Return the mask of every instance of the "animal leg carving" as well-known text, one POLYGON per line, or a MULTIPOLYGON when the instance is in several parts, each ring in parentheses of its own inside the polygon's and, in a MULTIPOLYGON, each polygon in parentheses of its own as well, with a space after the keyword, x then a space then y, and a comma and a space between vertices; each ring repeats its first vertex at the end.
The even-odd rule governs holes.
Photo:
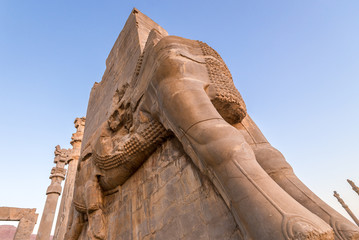
POLYGON ((305 184, 301 182, 299 178, 295 175, 291 166, 285 159, 282 153, 269 144, 267 140, 252 119, 248 116, 240 123, 234 126, 246 136, 246 140, 250 145, 255 155, 256 159, 261 166, 271 177, 277 184, 296 200, 313 213, 320 217, 332 227, 334 231, 336 239, 359 239, 359 228, 333 209, 312 192, 305 184))
MULTIPOLYGON (((229 206, 248 236, 258 239, 308 239, 333 239, 333 231, 326 223, 299 204, 276 184, 257 162, 253 151, 240 132, 224 120, 211 101, 212 95, 205 90, 214 82, 208 77, 208 66, 200 63, 205 61, 192 61, 181 56, 190 54, 182 49, 188 49, 192 53, 197 52, 195 43, 181 38, 167 37, 159 42, 155 48, 157 62, 151 64, 158 66, 152 77, 149 91, 149 95, 145 96, 148 101, 157 102, 161 109, 152 109, 154 116, 158 117, 165 127, 173 131, 182 144, 185 150, 193 160, 197 159, 207 170, 207 175, 219 184, 223 189, 224 198, 229 199, 229 206), (261 228, 256 227, 258 222, 266 222, 261 228), (165 53, 162 54, 162 46, 165 53), (181 48, 181 44, 186 46, 181 48), (176 54, 181 51, 181 55, 176 54), (177 46, 180 50, 176 51, 177 46)), ((215 63, 211 71, 215 71, 219 63, 215 63)), ((219 70, 212 75, 222 75, 219 70)))
POLYGON ((96 178, 91 181, 88 181, 85 186, 85 199, 87 211, 88 220, 89 224, 89 234, 92 239, 106 239, 105 228, 105 220, 102 209, 103 205, 102 194, 101 189, 99 183, 96 178))

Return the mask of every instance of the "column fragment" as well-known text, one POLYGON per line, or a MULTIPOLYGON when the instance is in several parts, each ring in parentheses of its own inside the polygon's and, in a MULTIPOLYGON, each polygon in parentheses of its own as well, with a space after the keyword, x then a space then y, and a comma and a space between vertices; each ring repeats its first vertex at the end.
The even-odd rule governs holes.
POLYGON ((336 197, 338 201, 351 217, 358 226, 359 226, 359 221, 352 211, 350 209, 348 206, 336 191, 334 191, 334 197, 336 197))
POLYGON ((62 197, 60 207, 58 214, 53 240, 63 240, 66 232, 69 214, 73 197, 74 185, 75 180, 78 161, 80 155, 81 147, 85 124, 85 117, 80 118, 76 118, 74 122, 76 131, 71 137, 72 141, 71 142, 72 148, 66 163, 68 166, 66 178, 62 197))
POLYGON ((52 168, 50 177, 51 181, 46 193, 47 196, 39 228, 38 233, 35 240, 48 240, 50 237, 51 231, 56 209, 58 199, 62 191, 61 182, 65 179, 66 169, 64 169, 69 153, 69 149, 61 149, 59 145, 57 145, 54 153, 55 155, 54 162, 56 166, 52 168))

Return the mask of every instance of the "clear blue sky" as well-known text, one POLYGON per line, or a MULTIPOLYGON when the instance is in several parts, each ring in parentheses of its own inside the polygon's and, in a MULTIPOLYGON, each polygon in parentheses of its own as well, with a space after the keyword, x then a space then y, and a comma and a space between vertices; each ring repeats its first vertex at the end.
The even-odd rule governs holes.
POLYGON ((346 182, 347 177, 359 184, 359 2, 355 0, 271 0, 171 1, 167 0, 97 1, 22 1, 0 0, 0 79, 1 83, 0 100, 0 206, 36 208, 40 214, 43 210, 46 189, 50 182, 48 178, 53 164, 53 151, 57 144, 69 149, 70 136, 74 131, 73 121, 77 117, 85 116, 90 89, 95 81, 100 81, 105 68, 105 60, 133 7, 136 7, 166 29, 170 34, 205 41, 220 53, 231 71, 236 85, 246 102, 248 111, 271 143, 283 153, 303 182, 328 203, 343 213, 342 209, 332 195, 333 190, 337 190, 352 209, 359 217, 359 199, 346 182))

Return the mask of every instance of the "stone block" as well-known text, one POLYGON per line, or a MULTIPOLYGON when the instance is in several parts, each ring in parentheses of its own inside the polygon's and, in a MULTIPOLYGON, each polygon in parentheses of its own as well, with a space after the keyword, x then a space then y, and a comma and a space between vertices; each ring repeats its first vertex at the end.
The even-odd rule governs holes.
MULTIPOLYGON (((204 225, 202 224, 200 224, 198 225, 192 229, 192 231, 184 235, 181 239, 182 240, 207 240, 211 239, 215 240, 215 238, 210 238, 207 231, 208 228, 204 225)), ((222 240, 224 238, 218 238, 222 240)))
POLYGON ((178 228, 179 224, 177 220, 176 220, 169 222, 160 229, 159 229, 156 231, 155 240, 165 240, 163 239, 170 240, 176 240, 180 239, 181 235, 180 229, 178 228))
POLYGON ((202 186, 201 181, 199 177, 197 172, 192 165, 193 164, 189 164, 182 170, 181 177, 181 181, 183 189, 183 190, 186 197, 189 193, 190 194, 198 189, 202 186))

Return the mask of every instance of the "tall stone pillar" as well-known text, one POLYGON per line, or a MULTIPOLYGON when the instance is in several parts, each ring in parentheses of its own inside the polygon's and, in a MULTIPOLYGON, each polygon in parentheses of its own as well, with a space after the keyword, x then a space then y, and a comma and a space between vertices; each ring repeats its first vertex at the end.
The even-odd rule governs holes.
POLYGON ((338 201, 347 212, 356 224, 359 226, 359 220, 350 209, 348 206, 336 191, 334 191, 334 197, 336 197, 338 201))
POLYGON ((68 149, 61 149, 59 145, 57 145, 54 152, 55 156, 54 162, 56 165, 51 171, 50 180, 51 178, 51 183, 48 188, 46 193, 47 195, 46 201, 39 228, 36 240, 49 240, 56 209, 58 199, 61 193, 62 188, 60 183, 65 179, 66 170, 64 169, 68 156, 68 149))
POLYGON ((72 135, 72 139, 71 144, 73 148, 70 153, 67 161, 68 167, 64 188, 57 220, 55 231, 54 235, 53 240, 63 240, 66 232, 68 220, 71 204, 73 198, 74 184, 75 180, 78 161, 80 155, 81 147, 85 124, 85 117, 80 118, 76 118, 74 122, 77 131, 72 135))
POLYGON ((348 179, 347 180, 348 182, 351 186, 354 191, 359 195, 359 187, 356 186, 354 182, 348 179))

